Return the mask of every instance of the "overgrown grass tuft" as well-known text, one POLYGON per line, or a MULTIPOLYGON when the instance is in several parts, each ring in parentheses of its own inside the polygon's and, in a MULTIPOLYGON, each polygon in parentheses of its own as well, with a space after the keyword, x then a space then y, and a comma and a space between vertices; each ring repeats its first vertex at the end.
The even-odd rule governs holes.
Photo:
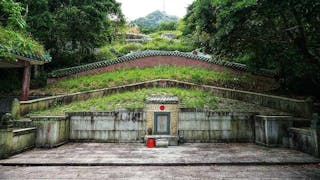
POLYGON ((145 99, 149 96, 159 95, 174 96, 178 96, 180 100, 180 105, 184 107, 195 108, 207 108, 214 109, 217 104, 217 97, 214 96, 207 92, 192 89, 188 90, 176 88, 153 88, 151 89, 143 89, 131 92, 126 92, 114 94, 110 95, 110 96, 94 98, 86 101, 75 102, 68 105, 59 105, 55 107, 48 110, 40 111, 32 113, 34 115, 64 115, 65 112, 98 111, 112 111, 121 108, 143 108, 145 99))

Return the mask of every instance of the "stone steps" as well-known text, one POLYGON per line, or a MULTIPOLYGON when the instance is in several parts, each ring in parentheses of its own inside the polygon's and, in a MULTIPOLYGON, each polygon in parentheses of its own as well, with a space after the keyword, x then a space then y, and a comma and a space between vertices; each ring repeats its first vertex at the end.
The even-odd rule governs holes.
POLYGON ((144 138, 144 142, 146 142, 148 138, 155 138, 156 140, 156 144, 159 139, 164 145, 165 141, 164 143, 165 140, 168 141, 168 146, 177 146, 178 144, 179 137, 178 136, 166 135, 145 135, 144 138))

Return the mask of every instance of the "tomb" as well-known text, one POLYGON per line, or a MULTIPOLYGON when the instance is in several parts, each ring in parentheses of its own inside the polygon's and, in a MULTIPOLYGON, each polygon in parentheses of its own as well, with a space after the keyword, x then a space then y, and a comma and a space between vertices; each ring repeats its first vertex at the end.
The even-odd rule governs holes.
POLYGON ((178 97, 174 96, 153 96, 146 99, 146 105, 145 109, 146 115, 146 134, 144 138, 145 142, 149 138, 154 138, 163 141, 167 140, 169 145, 177 145, 179 140, 178 131, 178 119, 179 101, 178 97))

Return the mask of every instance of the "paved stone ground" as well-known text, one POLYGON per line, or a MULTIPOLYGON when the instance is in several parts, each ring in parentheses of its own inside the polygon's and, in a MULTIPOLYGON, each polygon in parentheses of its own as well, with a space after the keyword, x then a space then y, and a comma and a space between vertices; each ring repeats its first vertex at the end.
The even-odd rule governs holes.
POLYGON ((183 180, 188 179, 298 179, 313 179, 317 180, 320 179, 320 167, 314 165, 310 166, 172 166, 168 167, 158 166, 134 166, 130 167, 126 166, 123 167, 119 166, 88 166, 84 167, 80 166, 68 166, 66 167, 62 166, 46 167, 42 166, 30 167, 12 167, 0 166, 0 179, 156 179, 179 179, 183 180))
POLYGON ((36 149, 19 154, 5 160, 0 160, 0 164, 35 165, 97 165, 149 165, 147 166, 164 164, 181 165, 196 164, 200 165, 227 164, 231 163, 235 165, 252 164, 261 164, 259 165, 272 164, 313 163, 319 163, 320 159, 315 158, 307 154, 298 151, 281 148, 269 148, 252 144, 226 144, 204 143, 186 144, 179 146, 172 146, 168 148, 146 148, 143 144, 135 143, 124 144, 110 143, 70 143, 53 149, 36 149))
POLYGON ((251 144, 185 144, 180 146, 165 148, 155 148, 151 149, 147 148, 142 144, 83 143, 70 143, 53 149, 36 149, 19 154, 5 160, 0 160, 0 179, 184 179, 294 179, 320 179, 320 160, 309 155, 297 151, 280 148, 268 148, 251 144))

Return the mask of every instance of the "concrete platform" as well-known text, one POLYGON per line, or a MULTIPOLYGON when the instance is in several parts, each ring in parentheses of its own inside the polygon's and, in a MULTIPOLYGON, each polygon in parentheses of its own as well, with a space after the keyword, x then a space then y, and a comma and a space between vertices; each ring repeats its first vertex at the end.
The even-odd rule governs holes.
POLYGON ((292 150, 280 148, 271 148, 259 146, 252 144, 208 144, 204 143, 194 144, 186 144, 179 146, 170 146, 167 148, 147 148, 143 144, 133 143, 127 144, 105 143, 70 143, 53 149, 36 149, 16 155, 4 160, 0 160, 0 165, 7 166, 95 166, 198 166, 221 165, 290 165, 313 164, 320 163, 320 159, 311 156, 307 154, 292 150))
POLYGON ((0 166, 0 179, 19 179, 23 180, 30 179, 77 179, 75 180, 84 179, 86 180, 91 179, 116 179, 151 180, 175 179, 182 180, 188 180, 193 179, 198 180, 209 179, 207 180, 218 179, 238 179, 249 180, 253 179, 257 180, 266 179, 278 180, 289 179, 302 180, 300 179, 316 180, 320 180, 320 170, 319 166, 309 165, 307 166, 172 166, 168 167, 150 166, 135 166, 131 167, 125 166, 94 166, 96 167, 82 166, 72 167, 60 166, 44 167, 46 166, 26 167, 12 167, 0 166))

